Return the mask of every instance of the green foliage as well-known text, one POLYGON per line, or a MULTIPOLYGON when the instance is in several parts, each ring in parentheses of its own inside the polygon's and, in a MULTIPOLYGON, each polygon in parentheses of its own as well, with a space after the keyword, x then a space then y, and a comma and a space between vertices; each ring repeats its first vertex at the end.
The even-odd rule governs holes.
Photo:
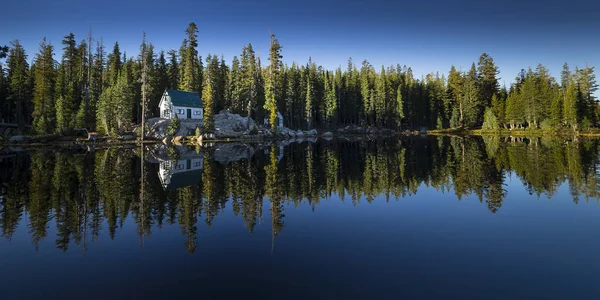
POLYGON ((405 116, 404 111, 404 102, 402 96, 402 86, 399 84, 397 88, 396 97, 396 106, 395 104, 396 112, 397 125, 400 129, 401 128, 402 120, 403 120, 405 116))
MULTIPOLYGON (((11 43, 10 51, 8 49, 8 60, 7 58, 8 72, 7 77, 8 83, 7 87, 9 92, 7 96, 8 100, 15 104, 15 110, 13 113, 15 116, 15 121, 21 128, 29 118, 26 113, 27 102, 31 100, 31 92, 29 66, 27 62, 27 56, 23 47, 17 39, 11 43)), ((0 78, 0 84, 4 83, 3 78, 0 78)))
POLYGON ((198 137, 201 135, 201 131, 199 127, 198 126, 195 130, 195 136, 198 137))
POLYGON ((170 160, 174 160, 174 161, 178 160, 180 156, 178 151, 174 148, 173 147, 169 147, 167 150, 167 156, 169 159, 170 160))
POLYGON ((491 130, 496 130, 500 128, 499 123, 491 108, 487 108, 484 114, 484 121, 482 125, 482 129, 491 130))
POLYGON ((179 89, 186 91, 197 91, 198 93, 201 83, 201 75, 199 71, 198 52, 196 48, 198 47, 197 36, 198 30, 196 24, 192 21, 186 30, 187 38, 183 43, 180 53, 182 57, 179 89))
POLYGON ((447 75, 432 72, 416 79, 410 67, 397 65, 375 68, 365 59, 358 70, 350 57, 346 69, 327 70, 310 59, 304 66, 295 62, 288 66, 283 63, 279 41, 272 34, 268 65, 264 69, 251 44, 244 45, 241 55, 234 57, 229 67, 224 58, 209 54, 204 61, 198 54, 198 27, 190 22, 179 51, 155 52, 152 44, 143 40, 139 55, 127 57, 116 41, 110 54, 106 55, 101 37, 93 46, 91 34, 78 45, 73 34, 64 36, 59 64, 53 57, 53 47, 44 40, 30 67, 27 63, 27 55, 17 40, 2 53, 8 54, 7 69, 0 69, 0 118, 23 125, 31 124, 36 133, 65 132, 74 127, 82 127, 108 134, 126 130, 128 126, 145 118, 158 115, 158 102, 166 87, 200 92, 205 103, 205 129, 213 130, 212 119, 216 112, 225 109, 262 121, 265 115, 274 127, 278 111, 284 116, 285 125, 291 128, 334 128, 339 126, 358 125, 397 129, 477 127, 484 125, 486 110, 490 107, 500 128, 538 128, 547 119, 553 128, 570 127, 576 131, 586 117, 590 127, 600 126, 600 108, 595 97, 598 87, 593 67, 576 68, 573 72, 564 64, 559 83, 543 65, 521 71, 509 89, 499 89, 498 78, 499 70, 492 57, 485 53, 465 72, 452 67, 447 75))
POLYGON ((592 126, 592 122, 586 117, 585 116, 581 122, 581 129, 582 129, 586 130, 591 128, 592 126))
POLYGON ((557 127, 552 121, 551 119, 544 119, 540 124, 540 129, 545 130, 543 131, 548 131, 554 129, 558 128, 557 127))
POLYGON ((269 118, 269 123, 273 132, 277 130, 276 118, 277 118, 277 99, 281 92, 277 88, 281 70, 281 47, 274 34, 271 34, 271 40, 269 60, 270 64, 268 68, 268 75, 266 76, 265 95, 265 100, 264 109, 268 112, 269 118))
POLYGON ((215 104, 213 92, 213 86, 210 80, 211 78, 210 73, 205 77, 205 81, 203 89, 202 97, 204 104, 204 112, 203 127, 203 131, 207 133, 212 133, 214 130, 214 108, 215 104))
POLYGON ((53 57, 53 45, 46 43, 45 37, 43 41, 40 45, 40 52, 36 55, 34 73, 34 96, 33 100, 34 106, 33 114, 34 120, 34 129, 38 134, 48 133, 54 124, 55 112, 54 102, 55 92, 56 72, 55 67, 56 63, 53 57))
POLYGON ((563 109, 563 121, 566 125, 571 127, 576 131, 578 127, 578 94, 574 80, 572 77, 569 81, 568 85, 564 94, 563 109))
POLYGON ((167 127, 165 134, 168 136, 173 136, 176 134, 180 127, 180 122, 179 118, 175 117, 176 118, 171 119, 169 124, 167 127))
MULTIPOLYGON (((508 197, 505 190, 509 173, 520 182, 526 182, 526 190, 536 198, 555 197, 560 188, 566 186, 573 200, 597 198, 600 194, 596 169, 600 144, 597 140, 581 139, 566 143, 559 139, 549 138, 508 139, 497 136, 486 136, 482 138, 413 138, 400 141, 380 140, 314 144, 292 144, 282 150, 275 146, 268 149, 268 154, 231 162, 225 165, 216 162, 211 149, 196 149, 196 153, 203 153, 204 165, 198 183, 174 189, 162 186, 157 176, 149 176, 154 169, 140 164, 140 157, 122 149, 100 149, 87 155, 72 155, 68 153, 40 150, 31 152, 30 159, 17 161, 7 188, 3 189, 0 231, 3 237, 9 239, 20 229, 28 235, 34 248, 50 239, 64 252, 79 247, 84 251, 93 246, 77 230, 85 227, 90 239, 97 240, 102 233, 113 239, 130 225, 136 226, 140 241, 146 239, 154 227, 177 223, 185 242, 180 245, 192 252, 196 249, 198 226, 209 226, 217 219, 229 214, 241 220, 251 233, 261 220, 271 220, 274 240, 285 229, 285 209, 297 207, 315 207, 325 199, 346 199, 356 205, 365 200, 371 202, 380 198, 390 202, 417 193, 423 188, 433 188, 441 192, 452 191, 457 199, 477 196, 492 214, 501 210, 505 201, 517 201, 508 197), (283 160, 277 159, 280 154, 285 155, 283 160)), ((167 148, 167 155, 171 161, 164 164, 167 177, 174 166, 169 164, 180 158, 176 148, 167 148)))
POLYGON ((125 130, 130 125, 133 118, 133 107, 134 107, 132 86, 131 85, 127 73, 123 72, 119 77, 115 85, 109 86, 101 95, 97 110, 97 130, 102 133, 106 134, 110 134, 125 130))

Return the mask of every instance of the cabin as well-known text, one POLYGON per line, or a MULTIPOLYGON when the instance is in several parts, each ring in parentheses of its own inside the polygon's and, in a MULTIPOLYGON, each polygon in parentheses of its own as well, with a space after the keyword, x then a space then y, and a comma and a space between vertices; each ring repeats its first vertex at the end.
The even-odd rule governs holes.
MULTIPOLYGON (((275 113, 277 114, 276 123, 277 123, 276 126, 278 128, 284 127, 283 118, 282 114, 278 111, 275 113)), ((267 116, 264 119, 264 124, 265 126, 269 126, 269 117, 267 112, 267 116)))
POLYGON ((161 184, 165 190, 175 190, 179 188, 192 185, 196 185, 199 183, 202 176, 203 163, 203 159, 200 155, 200 157, 170 161, 164 161, 160 163, 158 174, 161 184))
POLYGON ((163 94, 159 103, 160 111, 160 117, 168 119, 178 118, 181 120, 186 119, 199 120, 203 119, 203 104, 201 99, 196 92, 189 92, 177 90, 166 89, 163 94))

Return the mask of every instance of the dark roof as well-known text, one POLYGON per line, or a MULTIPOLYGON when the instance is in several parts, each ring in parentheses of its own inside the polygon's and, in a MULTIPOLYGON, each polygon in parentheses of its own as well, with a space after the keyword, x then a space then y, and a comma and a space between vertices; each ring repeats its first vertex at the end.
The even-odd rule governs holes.
POLYGON ((184 187, 199 184, 201 180, 202 176, 202 168, 194 170, 183 172, 172 174, 172 177, 170 179, 170 183, 166 186, 166 190, 175 190, 184 187))
POLYGON ((196 92, 188 92, 184 91, 167 89, 167 92, 171 99, 172 103, 174 106, 197 107, 203 107, 203 103, 199 96, 196 92))

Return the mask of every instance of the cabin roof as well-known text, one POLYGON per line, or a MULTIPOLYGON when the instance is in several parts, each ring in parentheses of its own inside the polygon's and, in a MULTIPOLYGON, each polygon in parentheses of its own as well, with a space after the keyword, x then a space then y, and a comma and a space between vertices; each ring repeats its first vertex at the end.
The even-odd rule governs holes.
POLYGON ((167 89, 166 92, 170 97, 171 101, 174 106, 193 107, 203 107, 202 100, 196 92, 188 92, 184 91, 167 89))

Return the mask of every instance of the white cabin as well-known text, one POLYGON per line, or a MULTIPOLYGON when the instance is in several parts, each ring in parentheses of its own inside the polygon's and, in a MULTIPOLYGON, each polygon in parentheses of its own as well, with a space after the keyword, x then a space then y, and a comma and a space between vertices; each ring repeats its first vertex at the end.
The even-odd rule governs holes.
POLYGON ((160 162, 158 175, 162 185, 165 190, 174 190, 186 186, 198 184, 202 175, 203 163, 203 159, 202 156, 194 158, 160 162))
POLYGON ((166 89, 159 103, 160 111, 160 117, 164 118, 171 119, 176 117, 180 119, 195 119, 199 120, 203 119, 203 104, 201 98, 196 94, 198 93, 166 89))

